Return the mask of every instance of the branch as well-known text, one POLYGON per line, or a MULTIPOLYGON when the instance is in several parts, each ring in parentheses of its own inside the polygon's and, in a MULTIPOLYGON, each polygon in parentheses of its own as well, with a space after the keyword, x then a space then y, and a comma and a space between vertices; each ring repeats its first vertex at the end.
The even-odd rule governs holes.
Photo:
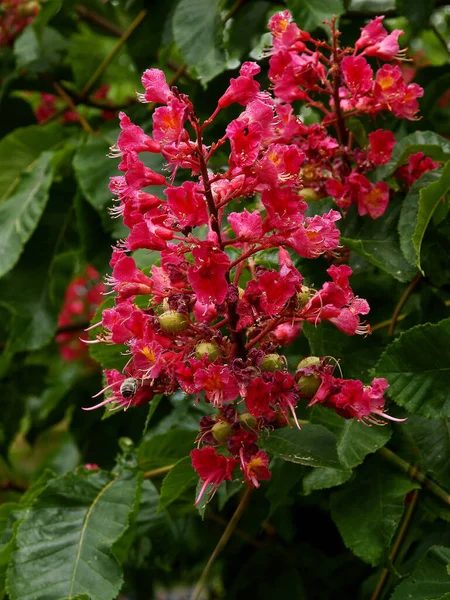
POLYGON ((191 600, 199 600, 204 586, 209 575, 213 564, 228 542, 244 512, 248 504, 253 488, 247 488, 242 497, 240 502, 226 528, 216 547, 210 557, 194 590, 191 600))
POLYGON ((84 131, 90 134, 94 134, 94 131, 88 122, 83 115, 79 113, 75 104, 72 99, 58 83, 56 81, 52 84, 54 89, 60 97, 77 116, 84 131))
POLYGON ((396 325, 401 311, 407 300, 411 294, 422 277, 422 273, 418 273, 414 279, 410 283, 403 294, 395 308, 392 316, 391 321, 388 332, 388 336, 391 337, 394 335, 396 325))
MULTIPOLYGON (((414 489, 412 494, 411 501, 405 514, 390 554, 390 559, 392 563, 394 563, 404 539, 413 515, 418 499, 418 490, 414 489)), ((389 576, 389 569, 384 568, 381 573, 375 589, 370 599, 371 600, 378 600, 389 576)))
POLYGON ((440 499, 446 504, 450 506, 450 495, 442 488, 418 470, 412 465, 404 460, 387 448, 383 447, 378 452, 380 456, 405 473, 413 480, 418 481, 424 489, 427 489, 440 499))
POLYGON ((81 19, 87 22, 93 23, 109 33, 113 34, 117 37, 121 37, 123 35, 123 31, 120 28, 103 17, 99 15, 87 7, 81 5, 77 5, 75 9, 81 19))
POLYGON ((120 38, 112 50, 99 66, 92 76, 90 78, 81 91, 81 97, 85 97, 89 92, 116 55, 121 49, 130 36, 141 23, 147 15, 147 10, 142 10, 137 16, 120 38))

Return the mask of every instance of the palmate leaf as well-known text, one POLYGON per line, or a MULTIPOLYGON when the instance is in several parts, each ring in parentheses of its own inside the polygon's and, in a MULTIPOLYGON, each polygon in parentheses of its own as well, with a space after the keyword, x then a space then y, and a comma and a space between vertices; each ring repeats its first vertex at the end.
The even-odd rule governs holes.
POLYGON ((330 19, 334 15, 340 16, 344 11, 343 3, 339 0, 325 0, 318 2, 315 0, 287 0, 288 7, 291 12, 294 19, 299 26, 303 29, 309 31, 313 30, 322 25, 323 22, 330 19))
POLYGON ((121 569, 111 549, 113 545, 127 530, 138 490, 138 479, 130 471, 112 476, 104 472, 83 472, 68 475, 51 481, 26 514, 17 531, 16 547, 7 575, 7 589, 11 600, 44 599, 49 600, 72 599, 84 594, 92 600, 113 600, 121 589, 123 579, 121 569))
POLYGON ((404 407, 410 412, 430 418, 450 417, 450 346, 448 341, 450 337, 450 317, 435 324, 426 324, 417 326, 407 331, 392 343, 388 347, 381 357, 375 369, 377 376, 387 378, 389 385, 388 394, 396 403, 404 407))

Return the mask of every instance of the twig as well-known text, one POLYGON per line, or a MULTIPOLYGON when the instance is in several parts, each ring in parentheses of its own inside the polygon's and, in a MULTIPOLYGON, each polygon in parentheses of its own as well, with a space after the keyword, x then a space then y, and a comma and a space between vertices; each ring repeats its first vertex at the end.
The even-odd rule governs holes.
POLYGON ((137 16, 120 38, 112 50, 99 66, 82 89, 81 93, 81 97, 85 97, 89 92, 116 55, 121 49, 130 36, 141 23, 147 15, 147 10, 143 9, 137 16))
MULTIPOLYGON (((267 546, 267 543, 256 539, 251 536, 244 531, 236 527, 235 530, 235 534, 240 537, 247 542, 257 548, 263 548, 267 546)), ((212 512, 208 512, 205 517, 221 526, 225 526, 229 523, 224 518, 217 514, 212 512)))
POLYGON ((92 23, 98 26, 109 33, 113 34, 117 37, 121 37, 123 35, 123 31, 113 23, 112 23, 100 15, 99 15, 90 9, 86 7, 81 5, 77 5, 75 9, 78 14, 82 20, 92 23))
POLYGON ((159 468, 149 471, 145 472, 144 477, 146 479, 151 479, 167 473, 174 467, 174 464, 159 468))
POLYGON ((379 455, 405 473, 413 480, 418 481, 424 489, 427 489, 439 498, 446 504, 450 506, 450 495, 442 488, 415 468, 415 467, 403 459, 387 448, 383 447, 378 451, 379 455))
MULTIPOLYGON (((376 331, 384 328, 387 327, 391 324, 392 320, 393 319, 388 319, 378 323, 373 326, 371 326, 371 331, 372 333, 376 331)), ((397 319, 397 322, 404 320, 407 316, 406 312, 405 314, 400 314, 397 319)))
POLYGON ((199 600, 204 586, 209 575, 213 564, 226 545, 235 529, 247 506, 252 492, 252 488, 247 488, 242 497, 240 502, 213 552, 208 561, 194 590, 191 600, 199 600))
POLYGON ((391 321, 388 332, 388 336, 391 337, 394 335, 396 324, 401 311, 407 300, 411 294, 422 277, 422 273, 418 273, 414 279, 410 283, 403 294, 396 306, 392 316, 391 321))
POLYGON ((88 122, 83 115, 79 113, 75 104, 72 99, 58 83, 54 82, 52 85, 55 90, 60 97, 77 116, 84 131, 90 134, 94 134, 94 131, 88 122))
POLYGON ((433 32, 438 39, 441 44, 445 49, 448 55, 449 54, 450 56, 450 51, 449 46, 447 42, 441 33, 434 24, 430 23, 430 27, 433 32))
MULTIPOLYGON (((418 490, 414 489, 412 494, 410 503, 404 517, 394 543, 390 555, 390 559, 392 563, 394 563, 404 539, 417 503, 418 497, 418 490)), ((389 569, 384 568, 381 573, 375 589, 370 599, 371 600, 378 600, 389 576, 389 569)))

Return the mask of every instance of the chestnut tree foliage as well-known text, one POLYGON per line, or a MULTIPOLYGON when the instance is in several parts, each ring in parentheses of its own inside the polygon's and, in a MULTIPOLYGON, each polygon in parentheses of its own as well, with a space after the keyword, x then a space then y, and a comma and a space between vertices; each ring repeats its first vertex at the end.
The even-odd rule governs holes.
POLYGON ((116 1, 7 0, 0 5, 0 278, 2 409, 0 425, 0 596, 16 600, 156 598, 168 592, 194 598, 291 597, 431 600, 450 597, 450 226, 449 221, 450 9, 443 1, 310 0, 240 0, 116 1))

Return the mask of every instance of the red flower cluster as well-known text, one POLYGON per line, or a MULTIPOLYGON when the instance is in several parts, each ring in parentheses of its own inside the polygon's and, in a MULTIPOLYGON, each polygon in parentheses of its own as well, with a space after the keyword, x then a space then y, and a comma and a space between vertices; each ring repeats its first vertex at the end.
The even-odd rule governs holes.
POLYGON ((28 24, 31 23, 40 11, 40 3, 35 0, 3 0, 0 7, 0 46, 8 46, 12 45, 15 39, 28 24))
MULTIPOLYGON (((148 403, 156 393, 169 395, 178 389, 214 406, 216 415, 202 418, 197 449, 192 452, 192 463, 204 483, 197 502, 206 491, 212 492, 239 467, 247 484, 254 487, 270 477, 267 455, 257 446, 261 432, 298 423, 295 410, 299 401, 322 402, 346 417, 372 424, 378 415, 383 417, 385 380, 375 379, 371 386, 334 377, 329 363, 313 356, 303 360, 293 375, 278 348, 293 341, 306 321, 316 325, 326 319, 346 335, 367 334, 370 328, 360 320, 369 310, 368 302, 355 296, 349 284, 350 268, 344 264, 327 269, 329 279, 319 290, 307 285, 293 262, 294 255, 311 260, 323 255, 332 256, 339 243, 339 212, 332 210, 322 216, 306 217, 305 189, 313 184, 305 173, 318 173, 313 185, 319 191, 332 184, 344 186, 338 204, 347 205, 349 193, 363 212, 379 215, 386 191, 382 185, 371 186, 360 171, 368 166, 385 163, 394 143, 388 132, 373 131, 369 149, 356 151, 332 138, 324 125, 304 126, 288 102, 328 86, 328 73, 339 68, 343 58, 366 62, 362 55, 394 58, 398 31, 388 36, 377 19, 363 31, 353 57, 348 50, 339 50, 336 64, 332 56, 325 61, 318 48, 329 48, 290 23, 288 12, 279 14, 269 23, 275 37, 270 70, 277 98, 262 90, 255 78, 259 71, 258 64, 246 62, 220 99, 212 117, 200 123, 189 98, 167 84, 162 70, 148 69, 141 78, 145 90, 138 100, 162 104, 154 111, 152 137, 120 113, 121 132, 110 156, 119 157, 122 175, 112 178, 110 186, 118 201, 111 214, 122 218, 130 233, 113 252, 108 283, 116 294, 114 307, 103 310, 102 331, 92 343, 126 344, 130 358, 123 373, 105 370, 107 396, 97 405, 121 408, 148 403), (219 112, 234 103, 243 107, 239 115, 227 125, 222 138, 206 146, 204 133, 219 112), (137 267, 131 253, 139 248, 160 253, 160 261, 144 272, 137 267), (163 156, 170 176, 157 173, 144 163, 146 152, 163 156), (229 145, 227 167, 213 171, 210 163, 218 148, 223 150, 229 145), (259 261, 268 250, 277 251, 277 265, 259 261), (357 160, 358 166, 348 171, 348 160, 357 160), (154 186, 164 186, 164 193, 157 196, 154 186), (316 51, 309 50, 307 44, 316 44, 316 51)), ((361 98, 371 99, 371 114, 390 107, 378 97, 379 77, 373 85, 347 86, 346 100, 357 104, 361 98)), ((327 111, 327 127, 337 122, 332 103, 327 111)))
POLYGON ((88 358, 86 347, 79 338, 80 332, 77 326, 82 326, 92 318, 96 310, 103 300, 102 295, 105 291, 105 287, 103 283, 99 281, 100 275, 92 266, 88 266, 84 274, 73 279, 66 290, 63 306, 58 319, 58 328, 65 330, 57 334, 56 338, 62 358, 67 361, 80 360, 78 359, 88 358))
POLYGON ((391 131, 378 129, 369 134, 367 147, 356 147, 345 123, 348 118, 363 115, 374 117, 382 112, 390 112, 397 118, 415 119, 418 108, 417 98, 423 96, 423 89, 415 83, 406 83, 398 61, 404 60, 404 51, 399 49, 398 38, 404 32, 395 29, 390 35, 382 25, 383 17, 377 17, 363 28, 354 48, 341 48, 338 43, 339 35, 331 22, 333 45, 315 39, 292 23, 289 11, 274 15, 269 24, 273 37, 273 46, 271 50, 269 77, 274 87, 274 95, 283 102, 278 105, 280 121, 290 123, 288 137, 284 137, 304 153, 305 159, 302 164, 302 179, 316 198, 331 195, 343 212, 356 203, 360 216, 368 214, 375 219, 384 213, 389 201, 389 186, 384 182, 373 183, 363 174, 389 161, 396 139, 391 131), (300 100, 324 114, 322 123, 294 128, 293 110, 291 105, 294 100, 300 100), (372 57, 387 63, 375 70, 368 61, 372 57), (329 129, 336 130, 337 138, 329 129))
MULTIPOLYGON (((40 93, 39 98, 40 102, 34 110, 36 118, 39 123, 45 122, 58 113, 58 111, 62 112, 62 120, 66 123, 79 122, 79 115, 73 110, 64 110, 65 104, 58 96, 48 93, 40 93)), ((113 119, 116 115, 115 111, 107 108, 111 103, 107 98, 110 87, 107 83, 99 87, 92 95, 92 100, 99 101, 103 103, 105 107, 101 112, 102 119, 106 121, 113 119)))

